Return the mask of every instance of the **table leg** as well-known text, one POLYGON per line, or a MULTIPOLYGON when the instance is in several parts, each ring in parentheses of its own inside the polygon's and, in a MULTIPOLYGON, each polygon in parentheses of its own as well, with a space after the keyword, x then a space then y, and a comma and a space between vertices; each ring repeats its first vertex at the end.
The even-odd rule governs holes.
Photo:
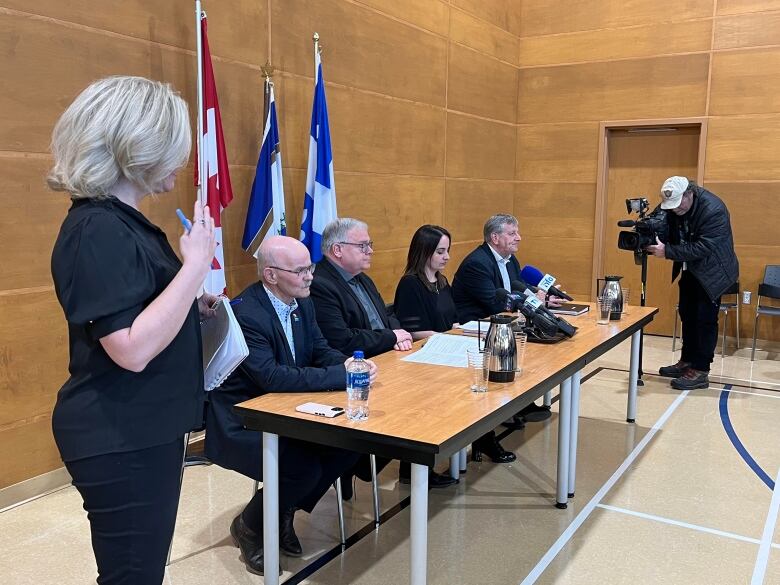
POLYGON ((459 451, 459 459, 460 473, 462 474, 466 473, 467 465, 467 450, 468 449, 464 448, 459 451))
POLYGON ((568 496, 568 489, 570 434, 570 422, 571 378, 567 378, 560 384, 559 405, 559 421, 557 474, 556 507, 562 509, 567 508, 568 496))
POLYGON ((279 496, 278 473, 278 435, 264 432, 263 437, 263 529, 265 585, 279 585, 279 496))
POLYGON ((460 473, 460 452, 458 451, 451 455, 450 460, 450 474, 453 479, 458 480, 460 473))
POLYGON ((428 500, 428 466, 413 463, 411 471, 411 510, 410 525, 411 561, 410 565, 411 579, 411 585, 425 585, 427 581, 427 544, 428 500))
POLYGON ((579 411, 581 376, 581 371, 577 371, 572 377, 571 389, 570 416, 569 458, 568 485, 568 498, 573 498, 574 496, 576 481, 576 466, 577 452, 579 411))
POLYGON ((641 331, 636 331, 631 338, 631 350, 630 359, 629 382, 627 409, 627 422, 634 423, 636 418, 637 394, 637 385, 639 365, 639 358, 641 339, 641 331))
POLYGON ((543 399, 543 405, 546 407, 550 407, 552 403, 552 390, 545 392, 543 399))

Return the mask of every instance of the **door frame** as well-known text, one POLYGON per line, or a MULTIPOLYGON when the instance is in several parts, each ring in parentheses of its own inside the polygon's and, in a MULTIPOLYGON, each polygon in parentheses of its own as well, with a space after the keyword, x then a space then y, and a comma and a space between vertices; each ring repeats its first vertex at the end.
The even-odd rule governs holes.
POLYGON ((704 117, 693 117, 689 118, 678 118, 606 121, 600 121, 598 135, 598 164, 596 190, 596 198, 592 273, 591 282, 591 298, 596 297, 596 281, 603 273, 603 260, 604 230, 606 218, 607 186, 609 167, 609 159, 608 142, 610 130, 626 130, 634 128, 671 128, 698 127, 700 132, 698 149, 697 175, 696 180, 699 185, 703 183, 704 175, 708 119, 704 117))

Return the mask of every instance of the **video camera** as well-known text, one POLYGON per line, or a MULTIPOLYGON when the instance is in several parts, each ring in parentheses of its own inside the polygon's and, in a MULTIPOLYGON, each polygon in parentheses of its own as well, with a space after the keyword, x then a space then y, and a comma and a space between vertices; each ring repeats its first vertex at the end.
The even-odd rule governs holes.
POLYGON ((667 215, 665 211, 659 208, 653 213, 646 215, 649 204, 647 198, 626 199, 627 213, 639 213, 639 220, 622 220, 617 222, 618 227, 633 227, 632 231, 621 231, 618 236, 618 249, 633 251, 636 264, 641 264, 643 255, 647 254, 644 247, 656 244, 656 238, 665 243, 668 238, 668 230, 667 215))

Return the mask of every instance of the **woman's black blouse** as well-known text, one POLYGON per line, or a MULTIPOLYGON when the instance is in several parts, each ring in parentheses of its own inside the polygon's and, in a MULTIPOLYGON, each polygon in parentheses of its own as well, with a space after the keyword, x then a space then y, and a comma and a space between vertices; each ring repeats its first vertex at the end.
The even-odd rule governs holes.
POLYGON ((448 283, 438 288, 438 292, 430 290, 417 275, 405 275, 400 280, 396 290, 393 308, 402 328, 410 332, 425 331, 431 331, 442 332, 451 329, 457 318, 451 288, 448 283))
POLYGON ((161 445, 181 437, 201 423, 204 389, 198 307, 195 301, 181 329, 172 342, 139 373, 123 369, 110 359, 98 340, 111 333, 129 327, 137 316, 167 287, 181 266, 164 233, 136 210, 114 198, 104 200, 75 200, 61 228, 52 255, 52 272, 56 293, 68 323, 70 353, 69 378, 59 391, 52 421, 54 436, 64 462, 103 454, 136 450, 161 445))

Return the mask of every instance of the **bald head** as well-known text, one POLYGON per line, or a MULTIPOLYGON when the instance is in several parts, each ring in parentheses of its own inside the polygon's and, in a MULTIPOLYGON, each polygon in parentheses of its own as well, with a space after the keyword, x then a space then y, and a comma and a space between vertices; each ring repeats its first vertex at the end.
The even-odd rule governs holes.
POLYGON ((308 249, 299 240, 285 236, 272 236, 262 242, 256 254, 259 274, 260 278, 268 289, 281 300, 289 303, 295 298, 304 298, 309 296, 309 287, 313 277, 313 270, 306 270, 312 265, 308 249))

